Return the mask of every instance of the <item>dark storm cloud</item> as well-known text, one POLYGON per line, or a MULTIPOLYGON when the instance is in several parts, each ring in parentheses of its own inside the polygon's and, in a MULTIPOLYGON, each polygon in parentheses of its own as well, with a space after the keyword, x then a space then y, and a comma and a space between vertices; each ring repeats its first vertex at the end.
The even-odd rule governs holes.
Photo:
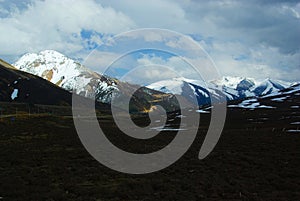
POLYGON ((209 23, 215 28, 210 30, 212 30, 211 35, 222 40, 237 40, 245 42, 249 45, 262 44, 272 47, 278 47, 280 52, 287 54, 293 54, 299 50, 300 46, 300 41, 299 37, 300 33, 300 21, 299 10, 300 8, 299 1, 283 1, 279 0, 273 1, 261 1, 257 0, 255 1, 211 1, 207 2, 201 1, 191 1, 193 3, 185 4, 185 8, 187 12, 187 16, 190 20, 199 21, 199 25, 203 21, 210 22, 203 25, 208 27, 209 23))

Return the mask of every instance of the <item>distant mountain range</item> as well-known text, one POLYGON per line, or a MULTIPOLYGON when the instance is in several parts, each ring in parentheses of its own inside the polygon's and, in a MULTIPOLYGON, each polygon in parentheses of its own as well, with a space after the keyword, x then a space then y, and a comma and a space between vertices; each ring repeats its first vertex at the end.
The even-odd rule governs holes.
POLYGON ((203 81, 186 79, 187 78, 175 78, 171 80, 165 80, 157 82, 147 86, 149 88, 167 93, 174 93, 182 95, 188 99, 195 95, 197 99, 198 105, 203 105, 210 104, 210 95, 215 96, 216 100, 220 95, 221 91, 224 93, 228 101, 239 100, 245 99, 251 97, 259 97, 270 94, 275 93, 279 91, 290 87, 291 83, 275 80, 267 79, 259 82, 251 78, 233 77, 224 77, 219 80, 214 80, 207 83, 203 81))
MULTIPOLYGON (((116 79, 106 77, 98 73, 94 72, 77 62, 53 50, 45 50, 37 54, 31 53, 23 55, 18 61, 13 64, 17 69, 36 75, 45 79, 62 88, 71 92, 73 91, 80 95, 91 98, 94 93, 97 100, 105 103, 109 103, 112 97, 118 93, 121 88, 131 88, 135 85, 121 82, 116 79)), ((275 94, 292 86, 292 84, 284 81, 269 79, 258 81, 252 78, 240 77, 224 77, 218 80, 214 80, 207 83, 200 80, 192 80, 181 77, 160 81, 144 87, 143 94, 153 101, 153 94, 160 94, 160 97, 166 96, 162 94, 170 94, 168 98, 172 97, 171 94, 176 94, 180 95, 193 104, 201 105, 209 105, 211 100, 210 96, 214 96, 217 101, 223 91, 228 101, 242 100, 253 97, 260 97, 272 94, 275 94), (197 102, 194 101, 196 96, 197 102)), ((137 97, 142 98, 141 94, 137 97)))
POLYGON ((290 87, 261 97, 254 97, 243 101, 236 104, 232 103, 227 106, 230 108, 240 108, 254 110, 252 109, 265 108, 271 108, 269 109, 280 107, 282 108, 282 104, 285 103, 285 107, 288 106, 292 113, 300 108, 300 104, 299 100, 300 94, 300 84, 298 83, 299 84, 294 84, 290 87))

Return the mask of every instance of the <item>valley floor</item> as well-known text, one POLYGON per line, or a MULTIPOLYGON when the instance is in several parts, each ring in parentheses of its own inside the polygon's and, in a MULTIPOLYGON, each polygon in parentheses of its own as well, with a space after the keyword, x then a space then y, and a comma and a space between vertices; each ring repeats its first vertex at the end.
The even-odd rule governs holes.
MULTIPOLYGON (((291 116, 281 111, 271 113, 263 109, 256 111, 229 109, 226 124, 220 140, 211 154, 205 160, 198 160, 197 156, 208 124, 209 114, 204 114, 203 123, 199 129, 197 138, 187 153, 174 164, 167 168, 158 172, 146 175, 129 175, 116 172, 100 164, 90 156, 82 145, 74 127, 72 118, 55 116, 47 114, 42 115, 18 116, 14 119, 3 117, 0 121, 0 200, 101 200, 105 201, 128 200, 186 200, 258 200, 264 201, 269 200, 299 200, 300 196, 300 132, 288 132, 288 130, 298 130, 299 125, 291 123, 300 121, 300 115, 296 112, 291 116)), ((146 150, 146 146, 119 138, 118 131, 111 118, 106 116, 99 119, 101 125, 113 143, 122 143, 129 151, 146 150)), ((166 131, 153 141, 149 142, 150 149, 155 149, 174 138, 174 132, 166 131)), ((145 118, 139 118, 136 122, 143 124, 145 118)))

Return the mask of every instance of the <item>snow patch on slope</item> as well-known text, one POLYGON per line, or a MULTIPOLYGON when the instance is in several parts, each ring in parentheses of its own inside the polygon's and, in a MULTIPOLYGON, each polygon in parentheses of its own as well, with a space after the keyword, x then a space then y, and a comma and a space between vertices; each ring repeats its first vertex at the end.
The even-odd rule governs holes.
POLYGON ((249 100, 245 100, 240 103, 241 104, 235 105, 228 105, 228 107, 232 107, 245 108, 249 109, 264 108, 275 108, 275 107, 263 105, 260 104, 257 99, 247 99, 249 100))
POLYGON ((13 100, 18 97, 18 91, 19 93, 18 89, 14 89, 14 90, 11 95, 11 99, 13 100))

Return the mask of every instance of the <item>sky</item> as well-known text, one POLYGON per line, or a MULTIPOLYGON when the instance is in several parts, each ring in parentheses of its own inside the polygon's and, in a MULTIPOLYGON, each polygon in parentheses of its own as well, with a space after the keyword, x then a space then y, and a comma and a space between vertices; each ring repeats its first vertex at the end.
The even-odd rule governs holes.
MULTIPOLYGON (((139 0, 66 0, 62 1, 56 0, 0 0, 0 28, 1 32, 0 43, 0 57, 12 63, 25 53, 32 52, 37 53, 42 50, 51 49, 58 51, 80 62, 84 62, 93 49, 97 47, 97 60, 89 59, 86 65, 96 71, 102 71, 113 60, 125 53, 120 50, 132 50, 140 44, 146 45, 155 43, 160 48, 179 46, 182 50, 186 47, 186 43, 180 43, 181 36, 171 41, 169 35, 158 40, 156 35, 147 34, 142 37, 131 37, 127 44, 130 48, 122 48, 118 45, 114 48, 107 48, 107 41, 123 33, 127 33, 137 29, 152 28, 168 30, 187 36, 197 42, 210 57, 220 74, 226 76, 234 76, 251 77, 259 79, 267 78, 280 79, 287 81, 300 81, 300 1, 292 0, 241 0, 237 1, 231 0, 216 0, 212 1, 206 0, 153 0, 149 1, 139 0), (91 65, 90 61, 96 61, 98 65, 91 65)), ((181 59, 189 57, 183 52, 177 51, 175 55, 161 51, 142 51, 137 54, 135 50, 130 55, 115 63, 124 66, 154 65, 163 66, 177 66, 182 76, 193 78, 193 74, 181 59)), ((155 71, 144 76, 158 76, 157 67, 155 71)), ((195 57, 190 59, 196 62, 204 62, 195 57)))

